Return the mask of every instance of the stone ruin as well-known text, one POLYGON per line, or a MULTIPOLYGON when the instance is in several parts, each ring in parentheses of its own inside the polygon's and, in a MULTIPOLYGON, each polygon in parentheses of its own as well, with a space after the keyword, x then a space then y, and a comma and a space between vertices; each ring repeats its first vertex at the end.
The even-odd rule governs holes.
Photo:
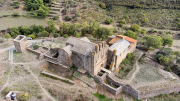
POLYGON ((28 45, 28 44, 26 36, 22 35, 18 35, 13 41, 15 46, 16 52, 24 53, 25 52, 28 45))

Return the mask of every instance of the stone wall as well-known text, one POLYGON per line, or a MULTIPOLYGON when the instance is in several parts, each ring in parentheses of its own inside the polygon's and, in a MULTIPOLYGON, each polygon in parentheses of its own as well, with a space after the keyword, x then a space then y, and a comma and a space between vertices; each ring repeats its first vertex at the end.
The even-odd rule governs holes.
POLYGON ((25 52, 28 45, 27 39, 26 36, 22 35, 18 35, 13 41, 15 46, 16 52, 21 52, 21 53, 25 52))
POLYGON ((103 87, 108 91, 114 95, 117 95, 122 92, 122 88, 124 87, 121 86, 117 88, 114 88, 109 85, 108 85, 104 83, 103 82, 103 87))
POLYGON ((27 50, 39 56, 41 53, 37 51, 30 48, 27 48, 27 50))
POLYGON ((95 75, 98 73, 101 67, 105 67, 107 64, 107 60, 108 50, 109 46, 105 43, 107 42, 103 42, 95 46, 95 51, 94 51, 92 56, 93 58, 93 64, 94 68, 93 73, 95 75))
POLYGON ((100 84, 104 83, 104 82, 106 79, 107 74, 105 73, 101 76, 95 75, 94 77, 95 81, 99 83, 100 84))
POLYGON ((123 91, 127 93, 128 94, 129 94, 135 98, 138 99, 138 96, 139 92, 131 86, 128 84, 124 86, 123 87, 123 91))
POLYGON ((72 66, 71 55, 73 54, 68 54, 65 50, 61 49, 60 48, 58 52, 59 54, 57 59, 59 60, 57 60, 59 63, 64 65, 70 67, 72 66))
POLYGON ((179 85, 175 85, 171 87, 167 87, 154 89, 152 91, 152 89, 148 91, 146 91, 143 93, 139 93, 138 98, 139 99, 148 98, 156 96, 162 94, 169 94, 175 92, 179 92, 180 90, 180 83, 179 85))

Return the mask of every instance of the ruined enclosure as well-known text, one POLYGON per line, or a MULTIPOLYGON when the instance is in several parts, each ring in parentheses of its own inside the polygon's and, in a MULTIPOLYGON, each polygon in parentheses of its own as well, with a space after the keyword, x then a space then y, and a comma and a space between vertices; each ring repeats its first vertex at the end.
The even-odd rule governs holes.
POLYGON ((27 39, 26 36, 22 35, 18 35, 13 41, 15 46, 16 52, 21 52, 21 53, 25 52, 28 45, 27 39))

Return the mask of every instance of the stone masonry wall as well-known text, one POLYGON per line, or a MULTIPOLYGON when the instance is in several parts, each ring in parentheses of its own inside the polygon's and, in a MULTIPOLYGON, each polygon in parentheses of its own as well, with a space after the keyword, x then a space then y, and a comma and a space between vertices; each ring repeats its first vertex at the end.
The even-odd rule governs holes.
POLYGON ((104 83, 103 82, 103 87, 108 91, 112 93, 113 95, 117 95, 122 92, 122 88, 124 87, 121 86, 117 88, 118 89, 111 87, 111 86, 104 83))

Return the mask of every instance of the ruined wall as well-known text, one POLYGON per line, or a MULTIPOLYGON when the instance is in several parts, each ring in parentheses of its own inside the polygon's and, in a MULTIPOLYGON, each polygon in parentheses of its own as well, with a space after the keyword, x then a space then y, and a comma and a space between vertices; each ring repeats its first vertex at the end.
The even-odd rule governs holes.
POLYGON ((104 73, 102 76, 96 75, 94 77, 95 81, 99 83, 100 84, 104 83, 105 79, 106 81, 106 75, 108 74, 104 73))
POLYGON ((145 91, 143 94, 142 92, 138 95, 138 99, 148 98, 156 96, 162 94, 169 94, 173 92, 179 92, 180 90, 180 83, 179 85, 175 85, 171 87, 167 87, 155 89, 152 90, 152 89, 148 91, 145 91))
POLYGON ((100 71, 98 70, 102 67, 105 67, 107 64, 107 60, 108 50, 109 46, 105 43, 107 42, 103 42, 95 46, 95 51, 94 51, 92 56, 94 57, 94 62, 93 60, 94 66, 94 75, 95 75, 100 71))
POLYGON ((114 95, 117 95, 122 92, 122 88, 124 87, 121 86, 117 88, 114 88, 107 84, 103 83, 103 87, 108 91, 114 95))
POLYGON ((73 73, 69 72, 69 68, 64 67, 63 65, 51 63, 49 61, 49 68, 48 69, 52 71, 56 71, 57 73, 58 74, 66 76, 71 76, 72 74, 73 73))
POLYGON ((39 56, 41 53, 37 51, 30 48, 27 48, 27 50, 39 56))
POLYGON ((73 54, 69 54, 63 49, 59 49, 58 53, 59 53, 57 60, 59 63, 68 67, 71 67, 72 66, 71 55, 73 54))
POLYGON ((128 94, 129 94, 135 98, 138 99, 138 96, 139 92, 131 86, 128 84, 124 86, 123 87, 123 91, 127 93, 128 94))
POLYGON ((21 52, 21 53, 25 52, 28 45, 27 39, 26 36, 20 35, 16 37, 13 41, 15 46, 16 52, 21 52))

